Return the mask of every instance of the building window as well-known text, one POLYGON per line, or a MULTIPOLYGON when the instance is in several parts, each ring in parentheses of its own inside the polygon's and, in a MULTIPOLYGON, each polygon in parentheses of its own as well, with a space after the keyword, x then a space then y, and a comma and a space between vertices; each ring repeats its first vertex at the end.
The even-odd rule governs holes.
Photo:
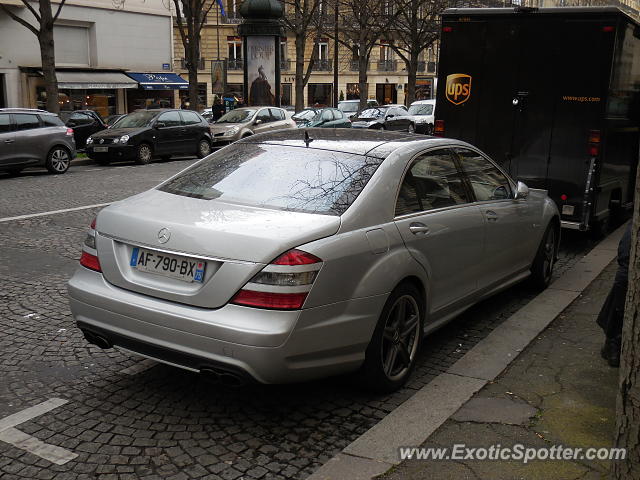
POLYGON ((290 83, 285 83, 281 84, 281 93, 282 91, 281 100, 281 106, 288 106, 292 105, 292 84, 290 83))
POLYGON ((308 86, 308 106, 330 106, 332 103, 332 90, 333 84, 329 83, 309 83, 308 86))
POLYGON ((227 37, 228 49, 228 66, 229 70, 242 70, 243 66, 242 40, 241 37, 233 37, 229 36, 231 37, 227 37))
POLYGON ((195 109, 190 105, 189 98, 189 94, 188 90, 184 89, 179 91, 180 101, 181 101, 180 108, 188 108, 192 110, 196 110, 200 111, 208 106, 207 103, 207 83, 198 83, 198 105, 195 109))
POLYGON ((62 25, 54 25, 54 35, 56 63, 62 65, 90 66, 89 49, 89 29, 85 27, 62 25))

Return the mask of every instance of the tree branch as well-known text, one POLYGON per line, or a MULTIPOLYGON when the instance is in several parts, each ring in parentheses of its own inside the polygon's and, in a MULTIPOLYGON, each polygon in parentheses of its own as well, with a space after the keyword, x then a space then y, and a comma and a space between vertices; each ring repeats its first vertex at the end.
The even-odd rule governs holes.
POLYGON ((39 36, 39 30, 35 28, 35 27, 25 20, 17 16, 12 12, 4 5, 0 3, 0 8, 11 18, 15 21, 19 23, 30 30, 33 33, 37 36, 39 36))
POLYGON ((34 16, 38 22, 39 24, 41 21, 41 17, 39 13, 31 6, 27 0, 22 0, 22 2, 34 16))
POLYGON ((64 5, 66 1, 67 0, 61 0, 59 5, 54 16, 53 17, 53 22, 55 22, 59 16, 64 5))

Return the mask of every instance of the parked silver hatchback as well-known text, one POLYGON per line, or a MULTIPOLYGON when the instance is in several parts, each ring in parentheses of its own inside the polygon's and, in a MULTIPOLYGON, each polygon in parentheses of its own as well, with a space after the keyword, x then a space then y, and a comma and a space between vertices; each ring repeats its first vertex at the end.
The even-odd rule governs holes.
POLYGON ((0 112, 0 171, 7 171, 13 174, 17 174, 25 168, 36 166, 45 166, 50 173, 57 174, 65 173, 68 169, 72 160, 76 155, 76 148, 72 129, 65 126, 61 119, 57 115, 42 110, 10 108, 2 108, 0 112))
POLYGON ((559 240, 559 215, 554 203, 545 193, 516 182, 479 150, 461 141, 396 133, 345 129, 302 129, 251 136, 211 155, 153 189, 102 209, 85 240, 80 267, 69 283, 70 307, 87 340, 104 348, 116 346, 190 370, 205 373, 230 385, 251 379, 266 383, 292 382, 358 370, 367 385, 384 391, 401 387, 413 370, 423 337, 478 301, 529 277, 542 289, 550 282, 559 240))
POLYGON ((296 128, 296 123, 292 119, 288 118, 284 109, 276 107, 243 107, 232 110, 228 112, 215 122, 210 124, 210 129, 212 137, 212 147, 223 146, 251 135, 282 129, 296 128))

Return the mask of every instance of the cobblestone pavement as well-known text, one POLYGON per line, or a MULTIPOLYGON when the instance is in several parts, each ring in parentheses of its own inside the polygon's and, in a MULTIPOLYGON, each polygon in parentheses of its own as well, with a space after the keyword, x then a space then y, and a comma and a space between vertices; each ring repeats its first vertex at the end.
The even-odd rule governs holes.
MULTIPOLYGON (((121 371, 143 360, 120 352, 89 346, 72 322, 66 295, 66 281, 76 266, 86 229, 97 208, 0 223, 0 419, 56 396, 70 402, 16 427, 43 442, 70 450, 79 456, 64 465, 57 465, 0 440, 0 479, 191 479, 302 479, 442 372, 536 294, 523 286, 514 287, 472 308, 449 325, 426 339, 415 374, 407 387, 391 395, 377 395, 357 390, 347 378, 336 378, 299 385, 277 386, 253 386, 230 390, 212 385, 198 375, 160 364, 131 376, 121 371)), ((191 159, 141 166, 73 166, 67 174, 57 177, 34 172, 14 178, 0 177, 0 218, 114 201, 148 188, 192 163, 191 159)), ((556 276, 577 262, 594 244, 586 237, 567 232, 564 236, 556 276)))

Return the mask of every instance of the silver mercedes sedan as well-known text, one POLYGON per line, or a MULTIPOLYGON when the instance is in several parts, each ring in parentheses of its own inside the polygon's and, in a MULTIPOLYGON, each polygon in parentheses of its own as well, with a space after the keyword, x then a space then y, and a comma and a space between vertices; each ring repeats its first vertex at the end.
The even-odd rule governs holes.
POLYGON ((558 247, 560 226, 557 208, 544 191, 530 189, 512 179, 481 151, 461 141, 396 133, 339 129, 301 129, 254 135, 218 151, 150 190, 104 208, 89 229, 78 270, 68 284, 72 312, 87 341, 103 348, 118 347, 169 364, 205 374, 229 386, 253 380, 264 383, 286 383, 352 372, 374 389, 388 391, 400 387, 411 374, 423 337, 477 302, 528 277, 537 287, 544 288, 550 281, 558 247))

